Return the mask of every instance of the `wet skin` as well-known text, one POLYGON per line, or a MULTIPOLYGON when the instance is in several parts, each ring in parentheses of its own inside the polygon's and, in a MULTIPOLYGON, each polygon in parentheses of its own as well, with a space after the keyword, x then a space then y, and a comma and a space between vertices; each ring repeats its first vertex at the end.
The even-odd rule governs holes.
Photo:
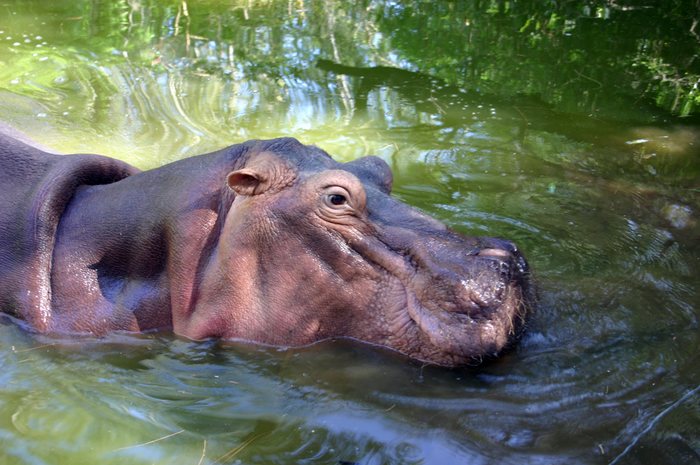
MULTIPOLYGON (((104 333, 117 330, 142 331, 169 329, 190 339, 227 338, 288 347, 304 345, 329 338, 346 337, 390 348, 415 359, 444 366, 465 365, 500 352, 516 339, 532 303, 527 263, 515 245, 502 239, 466 237, 391 197, 392 175, 388 165, 377 157, 365 157, 342 165, 318 148, 288 138, 244 143, 144 172, 100 156, 88 161, 100 167, 88 169, 84 180, 58 196, 65 200, 37 212, 48 211, 57 220, 47 236, 53 244, 29 255, 29 245, 0 248, 0 261, 9 270, 24 270, 22 256, 43 254, 45 276, 17 284, 7 273, 0 273, 0 291, 20 297, 0 299, 1 309, 28 321, 35 330, 50 333, 104 333), (34 286, 37 298, 21 293, 34 286), (95 170, 101 173, 98 181, 89 180, 95 170)), ((58 168, 37 178, 51 189, 68 170, 61 164, 74 157, 79 166, 83 156, 54 156, 4 138, 2 151, 41 160, 48 156, 58 168)), ((1 209, 13 208, 7 203, 0 205, 0 244, 9 242, 11 229, 22 215, 9 215, 1 209)), ((10 194, 19 188, 0 176, 10 194)))

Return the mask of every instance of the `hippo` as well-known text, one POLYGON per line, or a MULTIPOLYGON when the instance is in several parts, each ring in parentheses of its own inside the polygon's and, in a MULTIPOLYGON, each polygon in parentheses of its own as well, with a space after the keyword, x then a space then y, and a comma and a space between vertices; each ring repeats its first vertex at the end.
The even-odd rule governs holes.
POLYGON ((423 363, 451 367, 469 365, 501 353, 517 339, 533 305, 527 260, 512 242, 496 238, 464 236, 391 196, 393 172, 381 158, 369 156, 341 164, 321 149, 290 138, 250 141, 145 171, 106 156, 85 154, 53 154, 7 135, 0 135, 0 310, 31 330, 42 334, 101 336, 114 331, 139 332, 168 331, 192 340, 218 338, 289 348, 335 338, 347 338, 390 349, 423 363))

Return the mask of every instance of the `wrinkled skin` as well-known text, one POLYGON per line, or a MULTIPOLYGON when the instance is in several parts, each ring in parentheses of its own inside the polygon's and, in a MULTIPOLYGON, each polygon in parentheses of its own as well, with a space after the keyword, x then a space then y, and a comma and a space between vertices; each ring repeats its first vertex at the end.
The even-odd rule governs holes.
MULTIPOLYGON (((169 329, 190 339, 227 338, 287 347, 304 345, 328 338, 347 337, 390 348, 415 359, 444 366, 463 365, 500 352, 516 338, 530 308, 527 264, 513 243, 499 239, 465 237, 391 197, 392 174, 380 158, 368 157, 340 165, 318 148, 303 145, 292 138, 250 142, 140 173, 127 165, 118 177, 77 186, 67 201, 55 208, 56 223, 48 274, 39 304, 22 297, 0 300, 1 310, 16 314, 41 332, 102 334, 113 330, 142 331, 169 329)), ((5 248, 0 250, 0 265, 23 263, 5 248)), ((17 293, 15 287, 1 288, 8 275, 0 272, 0 291, 17 293)), ((35 158, 44 153, 24 147, 35 158)), ((9 241, 0 227, 0 242, 9 241)))

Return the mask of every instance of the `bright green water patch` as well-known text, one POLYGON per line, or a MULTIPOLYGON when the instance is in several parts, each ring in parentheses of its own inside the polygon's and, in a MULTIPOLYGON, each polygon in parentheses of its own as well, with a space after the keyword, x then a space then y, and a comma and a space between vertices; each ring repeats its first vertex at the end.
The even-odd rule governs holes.
POLYGON ((691 29, 694 4, 677 1, 663 9, 616 2, 571 2, 558 6, 524 2, 156 1, 7 1, 0 6, 0 117, 41 143, 63 152, 96 152, 118 157, 145 169, 252 138, 291 136, 321 147, 342 161, 376 153, 394 168, 396 195, 465 233, 506 237, 517 241, 533 265, 540 295, 539 309, 517 350, 478 370, 445 371, 418 366, 394 355, 349 343, 331 342, 303 350, 281 351, 217 343, 191 343, 165 335, 154 337, 121 336, 80 342, 33 337, 9 322, 0 326, 0 463, 110 463, 157 464, 382 463, 611 463, 700 463, 698 320, 700 257, 700 131, 696 121, 697 40, 691 29))

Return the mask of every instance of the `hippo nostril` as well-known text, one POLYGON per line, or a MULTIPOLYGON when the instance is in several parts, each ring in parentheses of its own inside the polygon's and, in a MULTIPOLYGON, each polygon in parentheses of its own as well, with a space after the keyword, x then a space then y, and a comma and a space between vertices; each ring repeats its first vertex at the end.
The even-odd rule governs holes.
POLYGON ((515 243, 511 241, 499 238, 484 237, 486 238, 481 238, 480 244, 482 250, 497 249, 501 250, 512 255, 519 255, 520 251, 515 243))
POLYGON ((501 261, 501 274, 509 279, 515 276, 526 276, 529 272, 529 267, 527 262, 514 244, 508 241, 502 240, 498 240, 498 245, 503 247, 487 247, 479 250, 476 256, 486 259, 490 258, 501 261))
POLYGON ((513 255, 510 251, 499 248, 487 248, 481 250, 478 254, 481 263, 497 274, 502 279, 508 281, 512 276, 514 269, 517 268, 517 257, 513 255))
POLYGON ((511 257, 511 252, 507 250, 500 248, 484 248, 478 252, 478 256, 492 257, 505 258, 503 259, 511 257))

